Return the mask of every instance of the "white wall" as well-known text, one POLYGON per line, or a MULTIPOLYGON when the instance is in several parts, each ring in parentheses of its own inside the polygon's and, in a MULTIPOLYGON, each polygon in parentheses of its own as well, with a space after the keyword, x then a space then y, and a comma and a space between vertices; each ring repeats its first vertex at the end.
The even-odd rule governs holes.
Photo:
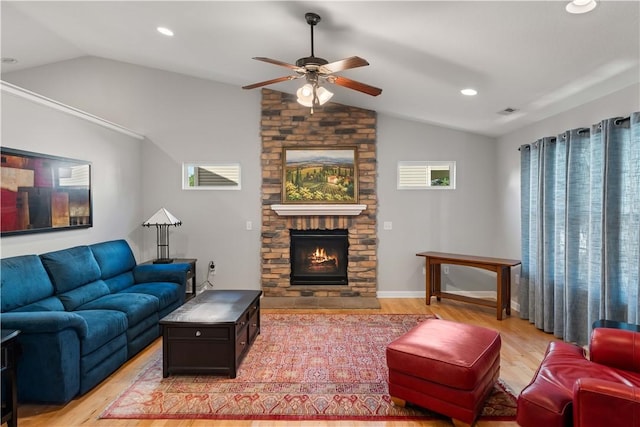
MULTIPOLYGON (((379 114, 378 123, 378 184, 379 206, 378 228, 379 243, 379 294, 390 296, 420 296, 425 294, 424 258, 415 256, 417 252, 433 251, 503 257, 507 258, 513 256, 495 241, 495 208, 499 195, 495 188, 495 139, 423 123, 412 122, 379 114), (408 160, 441 161, 456 161, 456 190, 397 190, 397 162, 408 160), (392 230, 383 230, 386 221, 392 222, 392 230)), ((449 276, 443 276, 444 284, 469 291, 486 290, 495 290, 495 277, 481 272, 470 273, 468 269, 451 267, 449 276)))
MULTIPOLYGON (((238 87, 98 58, 82 58, 4 75, 5 80, 92 113, 146 135, 148 139, 142 143, 141 191, 135 193, 142 201, 142 210, 131 214, 136 217, 134 228, 144 236, 144 259, 155 256, 155 232, 136 226, 163 206, 183 221, 183 226, 171 230, 171 254, 198 258, 198 283, 205 281, 208 261, 215 260, 218 272, 213 281, 217 288, 259 288, 260 258, 260 91, 242 91, 238 87), (242 191, 183 191, 179 185, 182 161, 239 161, 242 166, 242 191), (255 224, 250 232, 245 229, 246 220, 255 224)), ((494 139, 432 125, 378 115, 379 276, 378 290, 381 296, 424 296, 423 258, 415 257, 416 252, 431 250, 513 258, 519 257, 519 248, 509 250, 495 237, 498 226, 495 207, 499 205, 501 195, 497 188, 496 148, 494 139), (457 189, 452 191, 397 191, 396 186, 397 160, 455 160, 457 164, 457 189), (393 223, 393 230, 383 230, 385 220, 393 223)), ((454 287, 467 290, 495 290, 495 280, 492 274, 452 268, 451 274, 444 280, 454 287)), ((127 208, 113 205, 108 210, 127 208)))
MULTIPOLYGON (((3 79, 19 86, 99 116, 145 135, 147 139, 141 143, 141 170, 135 181, 121 186, 120 191, 129 193, 142 207, 126 214, 135 216, 133 228, 142 235, 143 249, 138 261, 156 258, 156 229, 141 228, 140 224, 163 206, 183 222, 183 226, 170 229, 170 250, 172 256, 197 258, 197 283, 203 283, 207 278, 207 265, 210 260, 215 260, 217 273, 212 279, 217 288, 240 288, 259 289, 260 195, 260 91, 244 91, 239 88, 168 72, 92 57, 87 57, 3 75, 3 79), (181 163, 194 161, 240 162, 242 169, 242 191, 185 191, 181 189, 181 163), (253 221, 253 230, 246 231, 246 221, 253 221)), ((112 213, 130 209, 128 205, 111 203, 107 206, 94 206, 94 212, 112 213)), ((100 153, 89 152, 85 158, 96 161, 100 153)), ((58 146, 49 150, 57 154, 58 146)))
POLYGON ((2 111, 2 146, 53 155, 92 161, 92 187, 93 227, 85 229, 3 237, 0 243, 1 257, 47 252, 73 246, 121 238, 127 239, 135 253, 139 252, 142 234, 139 225, 142 206, 141 141, 60 111, 55 110, 15 95, 3 92, 1 101, 2 111))
MULTIPOLYGON (((520 234, 520 154, 518 149, 521 145, 533 142, 545 136, 555 136, 567 130, 582 127, 587 127, 604 119, 613 117, 626 116, 635 111, 640 111, 640 85, 636 84, 607 96, 528 126, 499 138, 497 146, 498 171, 496 191, 501 195, 497 209, 498 220, 500 225, 497 229, 497 240, 504 247, 504 251, 513 254, 514 258, 520 258, 520 247, 521 243, 520 234)), ((517 297, 518 293, 515 283, 512 292, 513 296, 517 297)))

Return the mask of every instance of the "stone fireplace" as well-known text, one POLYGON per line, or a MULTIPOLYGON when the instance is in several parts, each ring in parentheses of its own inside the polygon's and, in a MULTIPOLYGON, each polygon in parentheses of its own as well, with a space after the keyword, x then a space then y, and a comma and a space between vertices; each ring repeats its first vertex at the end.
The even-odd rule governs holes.
MULTIPOLYGON (((293 297, 308 296, 321 297, 352 296, 375 297, 377 288, 377 208, 376 185, 376 112, 333 103, 329 103, 310 114, 310 109, 297 104, 296 96, 262 88, 261 123, 262 151, 261 159, 262 173, 261 283, 265 297, 293 297), (283 171, 282 162, 283 147, 326 147, 348 146, 357 148, 358 184, 358 205, 365 205, 362 211, 352 212, 340 204, 323 206, 314 203, 312 211, 301 213, 279 213, 273 208, 282 204, 283 171), (290 240, 298 231, 338 233, 344 235, 348 249, 345 262, 339 260, 339 266, 346 268, 346 277, 343 281, 332 277, 328 280, 319 279, 309 280, 307 276, 301 280, 292 280, 291 257, 294 250, 290 240)), ((325 267, 329 267, 332 261, 327 261, 325 267)))

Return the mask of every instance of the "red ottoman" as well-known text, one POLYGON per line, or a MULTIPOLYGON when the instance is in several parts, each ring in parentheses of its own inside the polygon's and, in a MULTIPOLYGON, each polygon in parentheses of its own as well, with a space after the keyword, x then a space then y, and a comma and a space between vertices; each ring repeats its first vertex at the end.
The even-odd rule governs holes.
POLYGON ((408 402, 451 417, 455 425, 474 424, 486 400, 499 376, 501 339, 498 332, 487 328, 438 319, 427 319, 388 345, 386 352, 389 375, 389 393, 394 403, 401 406, 408 402))

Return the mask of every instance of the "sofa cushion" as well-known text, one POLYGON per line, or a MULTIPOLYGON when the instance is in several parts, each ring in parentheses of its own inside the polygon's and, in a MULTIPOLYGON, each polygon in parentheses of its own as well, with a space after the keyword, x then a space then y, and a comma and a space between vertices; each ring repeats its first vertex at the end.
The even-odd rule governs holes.
POLYGON ((1 293, 0 304, 0 311, 5 312, 30 304, 53 295, 54 293, 54 288, 40 259, 37 255, 26 255, 2 259, 0 269, 1 273, 0 289, 1 293))
POLYGON ((111 292, 112 293, 116 293, 120 291, 124 290, 130 287, 135 283, 134 279, 134 275, 132 271, 128 271, 123 273, 109 278, 104 280, 111 292))
POLYGON ((80 316, 86 321, 87 327, 87 334, 81 341, 81 355, 86 356, 112 340, 126 332, 128 325, 127 319, 125 314, 119 311, 111 310, 77 310, 74 313, 80 316))
POLYGON ((131 271, 136 265, 136 261, 129 245, 125 240, 116 240, 94 244, 89 246, 98 264, 101 271, 101 279, 106 280, 125 272, 131 271))
POLYGON ((54 296, 52 296, 35 302, 30 304, 25 305, 12 310, 12 312, 32 312, 55 311, 64 311, 65 309, 60 299, 54 296))
POLYGON ((106 295, 77 307, 78 310, 113 310, 125 313, 128 323, 128 328, 132 327, 151 316, 156 316, 159 309, 159 301, 155 296, 133 293, 123 293, 119 294, 112 294, 106 295))
POLYGON ((160 310, 175 303, 175 302, 180 301, 181 294, 184 294, 184 289, 178 285, 173 283, 159 282, 138 284, 121 291, 121 293, 136 293, 152 295, 158 298, 160 310))
POLYGON ((57 295, 67 311, 73 311, 83 305, 99 298, 110 294, 109 288, 107 286, 101 279, 68 291, 57 295))
POLYGON ((101 275, 100 269, 91 251, 88 246, 79 246, 63 250, 51 252, 40 255, 43 264, 50 277, 55 289, 58 294, 66 292, 100 279, 101 275))

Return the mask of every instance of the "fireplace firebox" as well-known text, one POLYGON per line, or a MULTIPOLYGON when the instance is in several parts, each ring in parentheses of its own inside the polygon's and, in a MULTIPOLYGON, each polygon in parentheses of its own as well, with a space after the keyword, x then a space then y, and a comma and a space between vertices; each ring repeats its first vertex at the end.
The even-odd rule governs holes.
POLYGON ((348 259, 348 231, 343 229, 327 230, 292 230, 290 232, 291 243, 290 248, 291 273, 290 280, 291 285, 348 285, 347 273, 348 259))

